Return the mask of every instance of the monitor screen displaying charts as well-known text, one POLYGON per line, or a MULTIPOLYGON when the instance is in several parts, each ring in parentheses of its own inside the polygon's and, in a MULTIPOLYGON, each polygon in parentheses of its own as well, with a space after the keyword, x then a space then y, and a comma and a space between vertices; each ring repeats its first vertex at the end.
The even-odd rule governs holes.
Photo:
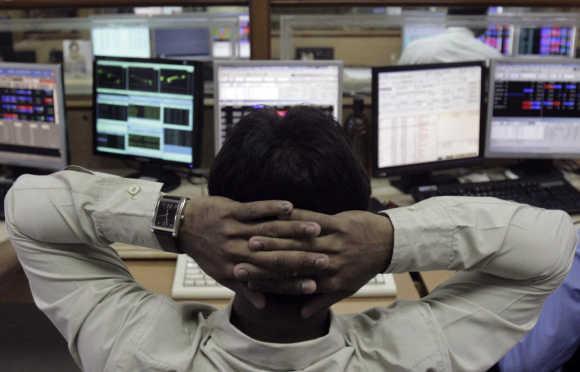
POLYGON ((183 61, 115 58, 96 58, 94 69, 94 144, 96 153, 138 158, 144 158, 193 166, 199 163, 199 139, 201 132, 202 87, 200 66, 199 62, 183 61))

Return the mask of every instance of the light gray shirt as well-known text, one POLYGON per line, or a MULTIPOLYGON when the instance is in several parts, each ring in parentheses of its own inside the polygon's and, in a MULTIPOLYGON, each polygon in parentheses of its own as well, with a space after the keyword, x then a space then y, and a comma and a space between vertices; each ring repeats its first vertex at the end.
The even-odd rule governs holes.
POLYGON ((451 27, 441 34, 416 40, 411 43, 404 49, 399 61, 399 65, 414 64, 443 63, 469 61, 474 61, 494 59, 502 57, 501 53, 497 50, 487 45, 475 38, 473 32, 466 28, 458 27, 451 27))
POLYGON ((561 211, 549 211, 491 198, 470 198, 448 197, 430 199, 412 206, 388 211, 394 227, 394 252, 388 272, 398 272, 447 269, 462 271, 425 298, 415 301, 399 301, 387 308, 376 308, 354 315, 332 315, 328 334, 320 338, 293 344, 272 344, 251 339, 230 323, 230 309, 218 310, 202 304, 181 305, 164 296, 149 292, 136 283, 123 262, 109 245, 112 241, 160 248, 149 228, 156 200, 160 193, 160 184, 139 180, 69 171, 64 171, 48 176, 21 176, 5 199, 6 222, 12 243, 29 280, 35 302, 65 337, 75 361, 86 371, 369 371, 482 371, 491 366, 533 326, 545 297, 562 281, 570 267, 576 236, 569 217, 561 211))

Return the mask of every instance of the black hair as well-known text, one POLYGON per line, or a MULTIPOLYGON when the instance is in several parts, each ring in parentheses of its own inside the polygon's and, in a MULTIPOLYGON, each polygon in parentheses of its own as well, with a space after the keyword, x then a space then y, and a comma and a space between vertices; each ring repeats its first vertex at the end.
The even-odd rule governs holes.
POLYGON ((214 162, 210 173, 208 186, 210 195, 223 196, 241 202, 264 200, 287 200, 293 203, 296 208, 306 209, 329 214, 333 214, 348 210, 367 210, 370 193, 369 179, 361 164, 354 155, 342 128, 331 116, 321 110, 305 106, 291 108, 282 118, 275 110, 267 108, 255 111, 243 117, 230 133, 214 162))

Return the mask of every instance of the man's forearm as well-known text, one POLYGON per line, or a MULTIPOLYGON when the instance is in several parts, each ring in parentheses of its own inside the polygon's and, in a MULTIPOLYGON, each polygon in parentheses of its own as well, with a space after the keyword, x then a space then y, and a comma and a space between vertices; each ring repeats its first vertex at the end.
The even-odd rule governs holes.
POLYGON ((575 239, 574 229, 567 214, 559 211, 549 211, 491 198, 433 198, 410 207, 387 211, 394 226, 395 247, 389 271, 396 272, 438 270, 475 270, 505 278, 522 280, 557 275, 562 276, 568 268, 573 251, 575 239))
POLYGON ((158 241, 149 229, 155 203, 160 193, 161 184, 139 180, 132 180, 106 175, 94 175, 72 171, 66 171, 43 177, 24 175, 16 181, 6 199, 7 224, 12 235, 19 234, 31 240, 52 243, 77 243, 89 246, 105 246, 113 242, 119 242, 155 248, 159 248, 158 241))

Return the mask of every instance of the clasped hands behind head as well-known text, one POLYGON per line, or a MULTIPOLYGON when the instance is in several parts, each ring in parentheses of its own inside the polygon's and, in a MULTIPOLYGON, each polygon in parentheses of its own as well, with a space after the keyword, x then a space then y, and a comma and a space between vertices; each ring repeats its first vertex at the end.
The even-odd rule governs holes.
POLYGON ((251 302, 256 308, 261 309, 274 302, 299 304, 301 317, 307 318, 355 292, 376 274, 385 270, 390 260, 392 248, 392 226, 386 217, 366 212, 370 193, 369 178, 352 152, 341 127, 328 115, 318 109, 300 107, 291 109, 283 119, 273 110, 260 110, 246 116, 236 125, 215 160, 210 174, 209 185, 210 198, 193 200, 185 223, 191 231, 185 234, 183 249, 193 257, 208 274, 251 302), (295 296, 283 297, 263 293, 295 296))

